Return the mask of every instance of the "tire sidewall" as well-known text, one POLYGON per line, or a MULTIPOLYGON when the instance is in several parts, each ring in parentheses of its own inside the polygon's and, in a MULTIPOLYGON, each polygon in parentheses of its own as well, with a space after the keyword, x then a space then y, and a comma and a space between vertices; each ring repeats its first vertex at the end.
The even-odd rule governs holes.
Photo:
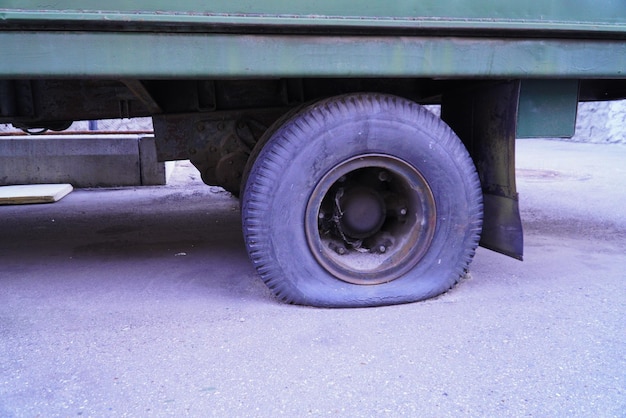
POLYGON ((382 105, 369 108, 351 106, 352 101, 342 106, 337 101, 311 107, 296 115, 273 134, 252 171, 263 171, 261 166, 276 163, 266 157, 274 154, 274 161, 282 159, 286 162, 282 168, 280 177, 273 180, 264 221, 267 226, 269 255, 276 265, 273 273, 281 276, 283 291, 290 293, 290 299, 295 303, 323 306, 362 306, 409 302, 432 297, 449 289, 459 278, 458 268, 469 238, 468 227, 473 221, 469 216, 472 183, 471 174, 451 149, 455 151, 460 143, 452 131, 433 115, 415 104, 398 106, 396 101, 384 100, 382 105), (429 248, 417 265, 403 276, 390 282, 376 285, 358 285, 345 282, 335 277, 322 268, 312 254, 306 238, 305 221, 309 197, 319 181, 330 169, 351 158, 372 153, 389 155, 401 159, 416 168, 429 184, 435 199, 437 218, 435 233, 429 248))

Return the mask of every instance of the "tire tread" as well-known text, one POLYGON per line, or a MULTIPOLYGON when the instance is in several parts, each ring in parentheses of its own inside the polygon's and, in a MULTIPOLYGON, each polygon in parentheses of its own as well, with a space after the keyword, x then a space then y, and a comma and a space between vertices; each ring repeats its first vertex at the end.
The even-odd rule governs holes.
POLYGON ((446 281, 450 290, 463 276, 474 256, 481 234, 483 209, 481 185, 472 160, 464 146, 453 131, 434 114, 417 104, 395 96, 380 94, 359 93, 329 98, 307 106, 298 112, 292 112, 289 116, 280 120, 281 125, 270 128, 272 138, 263 138, 263 148, 256 151, 257 157, 249 172, 248 180, 244 190, 242 207, 244 234, 249 256, 261 278, 278 299, 286 303, 307 303, 306 299, 295 289, 282 280, 275 264, 269 244, 265 239, 269 227, 262 222, 265 207, 269 206, 272 188, 282 177, 281 169, 298 153, 300 146, 293 138, 299 138, 301 133, 325 125, 325 114, 335 114, 348 115, 359 109, 368 112, 395 112, 405 117, 417 114, 419 119, 424 122, 424 130, 431 131, 459 166, 459 171, 468 175, 468 188, 471 192, 467 198, 470 224, 467 230, 459 260, 446 281))

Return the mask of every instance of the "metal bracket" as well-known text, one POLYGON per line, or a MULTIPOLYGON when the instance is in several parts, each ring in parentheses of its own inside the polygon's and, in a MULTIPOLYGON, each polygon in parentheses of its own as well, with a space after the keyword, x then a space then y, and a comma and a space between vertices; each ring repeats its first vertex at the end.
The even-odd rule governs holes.
POLYGON ((151 114, 157 114, 162 113, 162 109, 149 92, 144 85, 140 80, 130 79, 122 79, 121 81, 134 95, 146 108, 151 114))
POLYGON ((218 185, 233 193, 238 194, 242 175, 249 156, 258 139, 275 120, 287 110, 277 109, 181 114, 177 115, 160 115, 152 117, 157 145, 158 161, 188 159, 198 168, 205 183, 211 185, 218 185))

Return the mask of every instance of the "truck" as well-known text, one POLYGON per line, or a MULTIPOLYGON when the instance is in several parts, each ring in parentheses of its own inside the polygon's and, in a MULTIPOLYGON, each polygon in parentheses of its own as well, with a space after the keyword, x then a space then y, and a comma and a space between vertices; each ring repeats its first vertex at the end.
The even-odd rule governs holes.
POLYGON ((119 118, 152 117, 159 161, 190 159, 206 184, 220 186, 239 198, 245 244, 255 270, 280 301, 322 307, 366 307, 413 302, 440 295, 453 287, 466 272, 478 245, 521 260, 523 256, 523 234, 515 176, 515 143, 517 138, 573 136, 578 102, 626 98, 626 2, 622 0, 397 0, 382 2, 371 0, 178 0, 137 0, 81 1, 1 0, 0 5, 0 123, 9 123, 27 132, 62 131, 74 121, 119 118), (440 116, 430 111, 428 105, 440 105, 440 116))

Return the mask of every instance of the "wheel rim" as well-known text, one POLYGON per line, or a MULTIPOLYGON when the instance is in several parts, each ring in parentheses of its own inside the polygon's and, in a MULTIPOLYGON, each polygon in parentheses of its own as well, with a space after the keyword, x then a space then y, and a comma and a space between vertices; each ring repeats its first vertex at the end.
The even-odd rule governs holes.
POLYGON ((366 154, 351 158, 334 166, 317 184, 308 201, 305 217, 305 233, 311 252, 322 267, 338 279, 355 284, 379 284, 394 280, 413 268, 426 253, 434 236, 436 225, 436 208, 433 194, 427 182, 417 169, 403 160, 383 154, 366 154))

